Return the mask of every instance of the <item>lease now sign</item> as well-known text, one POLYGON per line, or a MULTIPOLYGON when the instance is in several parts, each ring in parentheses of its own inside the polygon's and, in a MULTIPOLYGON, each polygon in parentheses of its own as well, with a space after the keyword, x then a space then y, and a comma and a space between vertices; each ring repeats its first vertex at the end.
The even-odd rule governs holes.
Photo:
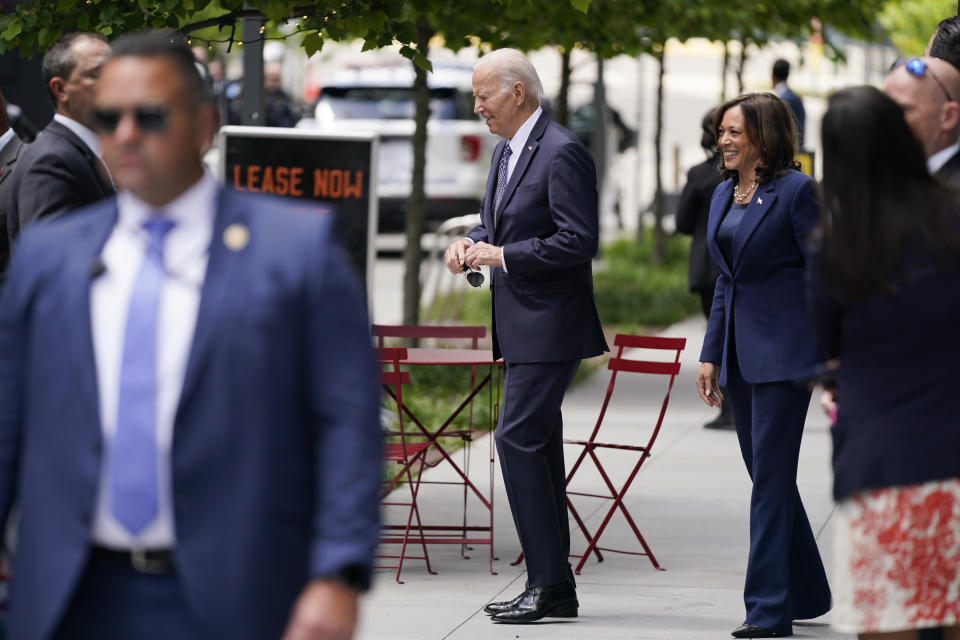
POLYGON ((242 191, 288 197, 302 201, 302 207, 320 214, 332 214, 336 216, 341 237, 358 271, 365 280, 370 292, 377 216, 375 168, 377 138, 375 134, 358 133, 331 134, 302 129, 228 126, 221 129, 219 142, 223 178, 227 186, 242 191))

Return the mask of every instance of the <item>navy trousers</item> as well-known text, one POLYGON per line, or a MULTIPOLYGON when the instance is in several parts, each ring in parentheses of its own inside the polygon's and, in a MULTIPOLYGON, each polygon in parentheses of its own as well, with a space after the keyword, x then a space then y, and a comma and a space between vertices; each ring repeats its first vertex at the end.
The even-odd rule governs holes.
POLYGON ((53 640, 103 640, 109 638, 128 640, 201 640, 211 637, 199 629, 193 618, 174 574, 159 575, 140 573, 134 570, 129 560, 121 556, 93 550, 84 573, 53 636, 53 640))
POLYGON ((561 407, 564 394, 579 365, 579 360, 562 362, 506 364, 502 410, 495 438, 509 503, 526 562, 528 588, 575 582, 569 562, 570 538, 566 498, 561 407))
POLYGON ((796 485, 797 469, 802 433, 811 393, 806 387, 789 382, 750 384, 742 379, 735 357, 728 360, 728 393, 730 397, 742 455, 753 484, 750 509, 750 548, 744 592, 746 622, 786 635, 792 633, 792 621, 814 618, 827 612, 831 605, 831 594, 816 542, 796 485))

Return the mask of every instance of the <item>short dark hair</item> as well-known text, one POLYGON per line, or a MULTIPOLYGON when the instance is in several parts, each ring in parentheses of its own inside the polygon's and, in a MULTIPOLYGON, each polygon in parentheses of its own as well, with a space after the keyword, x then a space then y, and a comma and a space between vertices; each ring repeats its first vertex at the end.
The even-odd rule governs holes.
POLYGON ((960 71, 960 16, 953 16, 943 20, 939 23, 930 47, 930 56, 942 59, 950 63, 960 71))
POLYGON ((958 194, 941 185, 930 175, 922 146, 905 122, 902 108, 882 92, 870 85, 839 90, 829 98, 828 109, 822 121, 823 165, 820 253, 820 272, 829 289, 854 300, 896 291, 896 282, 906 274, 905 263, 911 258, 928 259, 941 268, 955 261, 960 253, 957 236, 960 225, 958 194))
POLYGON ((774 80, 778 82, 786 81, 790 72, 790 65, 788 61, 784 59, 777 59, 774 63, 772 69, 772 75, 774 80))
MULTIPOLYGON (((719 129, 725 112, 734 107, 740 107, 744 120, 744 131, 752 143, 760 149, 761 157, 755 173, 759 182, 765 182, 786 173, 789 169, 799 169, 800 165, 795 159, 798 146, 797 128, 793 112, 787 103, 773 94, 766 92, 745 94, 730 100, 717 108, 713 123, 713 131, 719 142, 719 129)), ((736 177, 737 172, 725 169, 722 162, 720 168, 726 178, 736 177)))
POLYGON ((69 78, 76 65, 76 59, 72 51, 73 44, 79 39, 86 38, 107 42, 104 37, 96 33, 73 31, 64 35, 56 41, 48 48, 43 57, 41 66, 43 81, 52 104, 55 110, 57 106, 57 98, 50 87, 50 82, 53 78, 58 77, 65 79, 69 78))
POLYGON ((122 57, 163 58, 171 62, 181 77, 183 87, 187 96, 199 103, 209 100, 209 86, 200 74, 195 57, 185 37, 178 32, 171 30, 147 30, 141 32, 129 34, 117 39, 113 44, 110 60, 122 57))

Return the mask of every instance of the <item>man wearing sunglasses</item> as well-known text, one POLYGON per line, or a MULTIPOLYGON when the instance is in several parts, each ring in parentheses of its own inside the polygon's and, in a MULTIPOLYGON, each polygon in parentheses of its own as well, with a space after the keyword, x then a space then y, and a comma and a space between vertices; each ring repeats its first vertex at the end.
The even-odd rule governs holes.
POLYGON ((359 592, 367 588, 379 529, 377 516, 381 458, 377 381, 362 290, 334 236, 332 217, 294 211, 282 200, 223 190, 203 168, 201 155, 216 131, 216 112, 186 44, 169 33, 147 32, 119 39, 98 80, 92 111, 106 161, 122 189, 116 197, 25 232, 14 255, 0 306, 0 532, 15 500, 20 514, 9 610, 9 636, 25 640, 91 638, 350 640, 356 621, 359 592))
POLYGON ((899 61, 888 76, 884 88, 885 93, 903 108, 906 121, 923 147, 930 172, 943 181, 954 186, 960 187, 960 144, 958 140, 958 128, 960 121, 960 72, 948 62, 937 58, 919 57, 899 61))
POLYGON ((10 189, 8 213, 8 232, 11 242, 16 239, 23 227, 39 219, 57 216, 108 197, 114 192, 114 186, 103 162, 99 143, 92 129, 91 114, 94 87, 102 65, 110 53, 109 44, 99 35, 73 31, 63 36, 45 52, 42 63, 43 80, 55 111, 54 118, 22 155, 10 189))

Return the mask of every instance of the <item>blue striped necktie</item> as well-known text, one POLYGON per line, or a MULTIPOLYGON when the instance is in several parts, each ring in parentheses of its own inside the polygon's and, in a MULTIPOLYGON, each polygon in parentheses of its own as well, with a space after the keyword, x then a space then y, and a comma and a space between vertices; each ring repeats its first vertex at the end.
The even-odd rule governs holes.
POLYGON ((496 226, 497 218, 497 214, 506 188, 509 162, 512 152, 509 141, 505 146, 498 165, 497 184, 493 212, 494 226, 496 226))

